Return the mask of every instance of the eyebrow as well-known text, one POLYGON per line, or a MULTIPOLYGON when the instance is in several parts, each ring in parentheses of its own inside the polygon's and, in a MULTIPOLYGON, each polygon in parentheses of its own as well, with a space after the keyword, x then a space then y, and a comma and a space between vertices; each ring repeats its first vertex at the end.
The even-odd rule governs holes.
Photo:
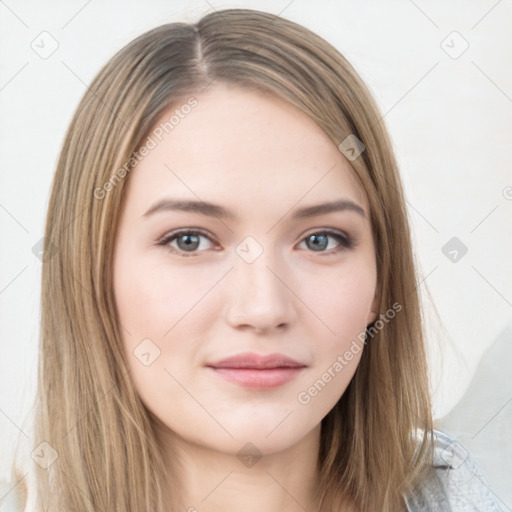
MULTIPOLYGON (((194 213, 228 219, 233 219, 237 216, 231 211, 222 206, 208 202, 191 200, 178 200, 166 198, 157 202, 144 213, 142 217, 148 217, 158 212, 179 211, 194 213)), ((344 199, 301 208, 294 211, 291 218, 298 219, 312 217, 339 211, 350 211, 356 213, 366 219, 366 212, 361 206, 350 200, 344 199)))

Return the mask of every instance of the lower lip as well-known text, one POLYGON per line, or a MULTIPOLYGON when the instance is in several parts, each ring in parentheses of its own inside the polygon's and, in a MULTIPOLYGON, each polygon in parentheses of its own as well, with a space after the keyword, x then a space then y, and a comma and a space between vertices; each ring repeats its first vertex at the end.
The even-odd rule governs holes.
POLYGON ((266 389, 278 387, 290 381, 298 375, 303 368, 291 368, 255 369, 221 368, 215 368, 211 367, 217 374, 227 380, 243 387, 259 389, 266 389))

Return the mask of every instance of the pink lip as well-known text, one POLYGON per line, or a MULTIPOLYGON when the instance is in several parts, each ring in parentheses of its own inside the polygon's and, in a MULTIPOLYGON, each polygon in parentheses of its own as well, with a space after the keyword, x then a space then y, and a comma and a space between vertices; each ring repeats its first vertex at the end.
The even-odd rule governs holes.
POLYGON ((213 363, 205 365, 211 368, 220 376, 229 381, 245 387, 260 389, 271 388, 282 385, 294 378, 306 365, 300 363, 295 360, 281 354, 271 354, 264 357, 254 353, 244 353, 213 363))

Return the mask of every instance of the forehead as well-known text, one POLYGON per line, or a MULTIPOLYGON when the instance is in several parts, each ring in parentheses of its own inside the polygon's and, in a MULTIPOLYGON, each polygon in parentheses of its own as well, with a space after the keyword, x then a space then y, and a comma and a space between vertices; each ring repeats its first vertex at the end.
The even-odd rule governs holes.
POLYGON ((167 195, 178 198, 191 198, 230 204, 230 209, 252 211, 256 208, 289 207, 303 199, 308 204, 320 200, 351 199, 367 209, 367 198, 351 166, 328 135, 309 117, 294 106, 278 97, 255 90, 224 84, 215 84, 202 93, 190 95, 177 102, 159 118, 145 143, 153 146, 131 173, 128 200, 142 207, 160 197, 167 195), (195 102, 188 101, 191 96, 195 102))

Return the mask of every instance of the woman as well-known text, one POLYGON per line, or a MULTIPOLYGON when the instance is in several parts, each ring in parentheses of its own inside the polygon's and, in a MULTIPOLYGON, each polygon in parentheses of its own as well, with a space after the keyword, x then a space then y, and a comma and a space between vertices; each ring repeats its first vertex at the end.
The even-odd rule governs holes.
POLYGON ((299 25, 263 12, 232 9, 209 14, 194 25, 176 23, 157 27, 126 46, 101 70, 81 102, 69 128, 54 179, 47 220, 43 284, 41 345, 34 459, 37 510, 153 510, 375 511, 462 510, 474 505, 481 510, 500 510, 461 446, 433 429, 417 288, 402 187, 389 140, 375 102, 353 68, 331 45, 299 25))

